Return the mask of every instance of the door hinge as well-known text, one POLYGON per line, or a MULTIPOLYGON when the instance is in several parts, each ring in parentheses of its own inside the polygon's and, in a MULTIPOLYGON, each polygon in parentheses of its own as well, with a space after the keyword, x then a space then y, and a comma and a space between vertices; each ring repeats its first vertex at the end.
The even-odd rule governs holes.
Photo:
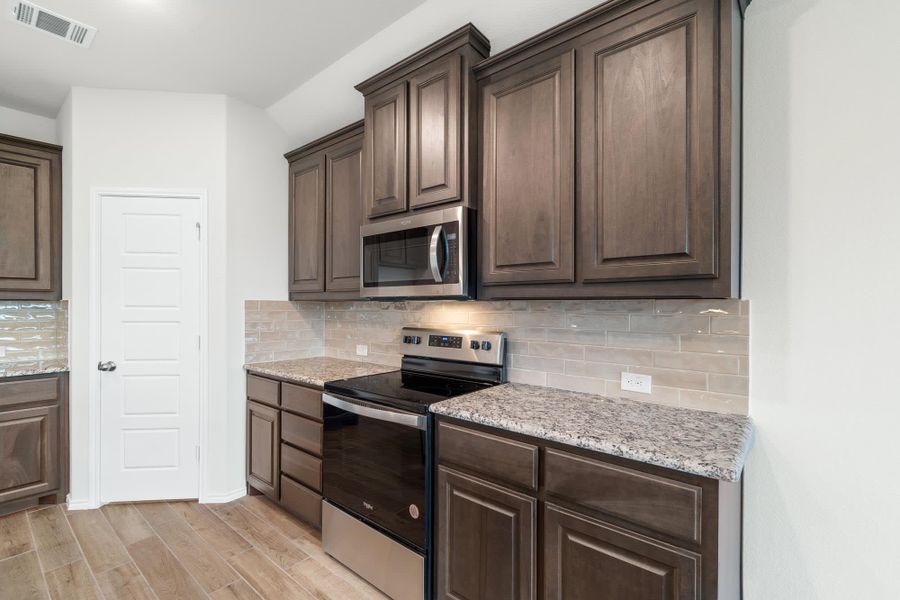
POLYGON ((200 445, 198 444, 199 445, 195 445, 195 451, 196 459, 199 464, 200 460, 200 445))
POLYGON ((197 232, 197 240, 200 241, 201 239, 201 224, 198 222, 195 223, 195 224, 197 232))

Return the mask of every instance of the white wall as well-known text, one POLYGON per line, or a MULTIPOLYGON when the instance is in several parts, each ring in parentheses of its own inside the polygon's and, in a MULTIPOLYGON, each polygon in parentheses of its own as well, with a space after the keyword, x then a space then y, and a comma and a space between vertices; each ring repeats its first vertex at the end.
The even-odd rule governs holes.
POLYGON ((226 143, 227 211, 227 279, 226 308, 228 329, 227 352, 227 441, 227 460, 218 464, 226 470, 220 476, 229 483, 227 489, 243 488, 245 480, 244 414, 246 377, 243 370, 245 342, 244 301, 248 299, 286 300, 287 296, 288 262, 287 242, 288 196, 287 162, 282 155, 287 136, 263 110, 230 98, 226 102, 227 135, 226 143))
POLYGON ((363 114, 363 99, 353 86, 415 52, 470 21, 488 37, 494 54, 601 3, 600 0, 428 0, 347 54, 270 107, 269 112, 289 135, 290 147, 295 147, 362 118, 363 114))
POLYGON ((895 0, 753 0, 745 23, 744 204, 744 294, 752 301, 750 413, 759 433, 746 470, 744 583, 746 600, 897 598, 896 573, 900 560, 900 483, 897 462, 900 457, 900 401, 892 375, 898 368, 900 277, 900 37, 896 32, 900 6, 895 0))
POLYGON ((0 106, 0 133, 51 143, 58 143, 56 120, 47 117, 0 106))

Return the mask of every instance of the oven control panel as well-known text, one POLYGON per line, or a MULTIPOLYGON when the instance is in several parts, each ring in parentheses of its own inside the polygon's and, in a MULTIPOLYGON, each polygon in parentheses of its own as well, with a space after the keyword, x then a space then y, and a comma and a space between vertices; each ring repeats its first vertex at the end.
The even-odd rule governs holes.
POLYGON ((433 347, 448 348, 455 348, 457 349, 462 348, 462 336, 442 335, 438 335, 430 334, 428 340, 428 345, 433 347))
POLYGON ((404 327, 401 334, 401 339, 404 355, 498 365, 504 365, 506 339, 506 333, 497 331, 476 329, 450 330, 410 327, 404 327))

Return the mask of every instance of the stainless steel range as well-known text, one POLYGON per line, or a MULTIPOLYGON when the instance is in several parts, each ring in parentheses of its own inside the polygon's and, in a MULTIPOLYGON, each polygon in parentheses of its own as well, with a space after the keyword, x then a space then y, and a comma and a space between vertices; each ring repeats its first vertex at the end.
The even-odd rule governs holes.
POLYGON ((401 331, 405 353, 398 371, 325 383, 322 543, 326 551, 396 600, 421 600, 432 596, 432 418, 428 411, 430 404, 505 382, 506 333, 492 331, 468 330, 448 331, 407 327, 401 331))

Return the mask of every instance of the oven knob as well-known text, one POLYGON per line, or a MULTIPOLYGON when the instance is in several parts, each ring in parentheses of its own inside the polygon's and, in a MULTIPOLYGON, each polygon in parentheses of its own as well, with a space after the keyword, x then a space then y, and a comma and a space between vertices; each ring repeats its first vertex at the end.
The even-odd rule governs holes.
POLYGON ((487 341, 483 341, 482 340, 481 345, 482 350, 489 351, 491 348, 491 342, 487 341))
POLYGON ((418 336, 412 336, 411 339, 411 343, 414 344, 418 344, 421 342, 421 338, 418 336))
POLYGON ((474 350, 478 350, 480 346, 478 341, 474 340, 473 339, 470 343, 470 348, 474 350))
POLYGON ((411 337, 409 336, 403 336, 402 341, 404 344, 408 344, 411 343, 411 337))

